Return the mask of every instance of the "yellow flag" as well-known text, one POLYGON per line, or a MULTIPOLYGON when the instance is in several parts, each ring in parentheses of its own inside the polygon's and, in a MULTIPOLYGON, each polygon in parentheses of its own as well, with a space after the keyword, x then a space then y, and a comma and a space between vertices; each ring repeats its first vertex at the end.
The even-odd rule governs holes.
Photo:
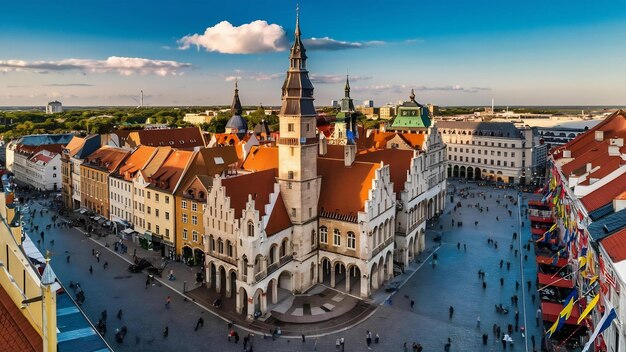
POLYGON ((563 309, 560 314, 560 316, 565 318, 565 320, 569 319, 569 318, 571 315, 573 309, 574 301, 574 297, 572 297, 568 303, 563 309))
POLYGON ((600 294, 597 294, 591 301, 584 311, 583 312, 578 319, 577 324, 580 324, 583 319, 588 315, 598 302, 600 297, 600 294))

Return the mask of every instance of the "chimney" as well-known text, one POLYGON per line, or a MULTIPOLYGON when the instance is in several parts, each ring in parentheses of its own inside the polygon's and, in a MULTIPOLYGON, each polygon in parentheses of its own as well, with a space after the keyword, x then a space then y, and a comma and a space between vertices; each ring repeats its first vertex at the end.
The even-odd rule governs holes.
POLYGON ((595 141, 600 142, 602 142, 604 139, 604 132, 599 130, 595 131, 595 141))
POLYGON ((356 145, 352 144, 346 144, 344 148, 344 166, 347 167, 351 167, 352 163, 355 161, 356 153, 356 145))
POLYGON ((608 148, 608 155, 611 156, 619 156, 621 155, 619 146, 611 145, 608 148))
POLYGON ((591 163, 587 163, 586 166, 586 171, 587 173, 591 172, 591 171, 593 167, 591 163))
POLYGON ((623 138, 611 138, 610 141, 610 146, 622 147, 624 146, 624 142, 623 138))
POLYGON ((566 158, 571 158, 571 151, 569 150, 563 150, 563 157, 566 158))

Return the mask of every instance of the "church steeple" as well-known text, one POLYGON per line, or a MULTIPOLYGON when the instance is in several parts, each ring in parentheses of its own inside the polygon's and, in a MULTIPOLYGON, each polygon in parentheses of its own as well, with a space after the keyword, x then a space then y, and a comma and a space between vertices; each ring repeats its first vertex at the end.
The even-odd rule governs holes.
POLYGON ((350 91, 349 78, 347 74, 346 76, 346 82, 344 90, 345 94, 345 97, 348 98, 350 97, 350 91))
POLYGON ((235 85, 234 96, 233 101, 231 105, 231 116, 240 115, 242 114, 242 107, 239 96, 238 91, 238 83, 236 79, 235 81, 235 85))
POLYGON ((316 115, 313 103, 313 86, 310 81, 306 67, 306 50, 301 39, 301 32, 299 22, 299 10, 296 17, 295 39, 290 52, 290 66, 282 88, 282 100, 281 115, 305 115, 309 116, 316 115))

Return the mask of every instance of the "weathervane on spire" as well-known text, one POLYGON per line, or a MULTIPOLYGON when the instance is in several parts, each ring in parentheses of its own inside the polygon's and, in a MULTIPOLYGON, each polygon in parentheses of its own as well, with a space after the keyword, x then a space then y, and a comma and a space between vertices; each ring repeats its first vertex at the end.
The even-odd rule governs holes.
POLYGON ((295 32, 296 36, 300 36, 299 18, 299 3, 297 3, 296 8, 296 27, 295 32))

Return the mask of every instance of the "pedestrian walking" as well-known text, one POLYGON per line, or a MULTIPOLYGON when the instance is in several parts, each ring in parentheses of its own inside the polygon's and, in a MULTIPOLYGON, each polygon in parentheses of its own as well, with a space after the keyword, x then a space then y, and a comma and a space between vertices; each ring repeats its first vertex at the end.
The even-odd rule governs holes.
POLYGON ((460 242, 457 242, 457 249, 460 250, 460 244, 461 246, 460 242))
POLYGON ((344 337, 341 337, 340 340, 341 352, 344 352, 345 350, 345 341, 344 337))
POLYGON ((170 307, 171 297, 169 296, 168 295, 166 300, 165 307, 167 309, 171 308, 170 307))
POLYGON ((502 269, 503 265, 503 260, 500 260, 499 267, 500 265, 500 269, 502 269))
POLYGON ((534 305, 535 301, 535 297, 536 299, 535 294, 532 294, 531 299, 532 297, 532 302, 534 305))
POLYGON ((539 326, 539 320, 541 316, 541 310, 539 307, 536 312, 536 326, 539 326))
POLYGON ((305 343, 306 342, 305 335, 303 334, 301 335, 302 341, 302 343, 305 343))
POLYGON ((378 333, 376 333, 374 340, 375 344, 378 344, 380 340, 380 337, 378 333))
POLYGON ((103 269, 106 270, 108 266, 108 261, 105 261, 104 265, 103 263, 103 269))
POLYGON ((368 350, 371 350, 371 347, 370 347, 372 340, 371 333, 368 329, 367 331, 366 334, 366 343, 368 350))
POLYGON ((413 310, 414 304, 415 303, 414 300, 411 300, 410 302, 410 306, 411 310, 413 310))
POLYGON ((507 270, 510 270, 510 266, 511 264, 508 260, 506 264, 507 266, 507 270))
POLYGON ((238 342, 240 338, 238 332, 235 331, 234 334, 235 344, 238 344, 238 342))
POLYGON ((196 325, 194 330, 196 331, 201 327, 203 327, 204 321, 202 317, 200 317, 197 321, 196 325))
POLYGON ((168 326, 166 326, 163 332, 163 338, 167 338, 169 333, 169 330, 168 326))
POLYGON ((123 319, 122 318, 122 309, 120 309, 117 314, 118 321, 119 320, 123 319))
POLYGON ((100 252, 98 251, 96 251, 96 257, 98 264, 100 261, 100 252))
POLYGON ((89 270, 90 274, 93 274, 93 269, 91 265, 90 264, 89 270))
POLYGON ((530 280, 528 281, 527 282, 528 292, 532 291, 531 290, 531 286, 532 284, 530 280))
POLYGON ((477 328, 480 328, 480 317, 478 314, 477 319, 477 325, 476 323, 477 328))
POLYGON ((503 286, 504 282, 504 280, 501 276, 500 281, 501 286, 503 286))
POLYGON ((464 250, 466 253, 467 249, 467 245, 465 244, 463 244, 464 250))
POLYGON ((518 281, 516 281, 516 291, 520 289, 519 288, 520 285, 518 281))
POLYGON ((336 352, 340 352, 340 338, 337 338, 336 341, 336 352))
POLYGON ((533 335, 532 334, 531 339, 533 350, 535 349, 535 336, 533 335))
POLYGON ((149 276, 146 280, 145 285, 145 289, 146 289, 148 288, 150 284, 150 281, 149 276))
POLYGON ((482 284, 483 289, 486 289, 487 287, 486 281, 483 281, 482 284))
POLYGON ((483 345, 487 345, 488 341, 488 335, 485 333, 482 335, 483 345))
POLYGON ((450 306, 449 309, 449 319, 452 319, 454 313, 454 309, 453 306, 450 306))

